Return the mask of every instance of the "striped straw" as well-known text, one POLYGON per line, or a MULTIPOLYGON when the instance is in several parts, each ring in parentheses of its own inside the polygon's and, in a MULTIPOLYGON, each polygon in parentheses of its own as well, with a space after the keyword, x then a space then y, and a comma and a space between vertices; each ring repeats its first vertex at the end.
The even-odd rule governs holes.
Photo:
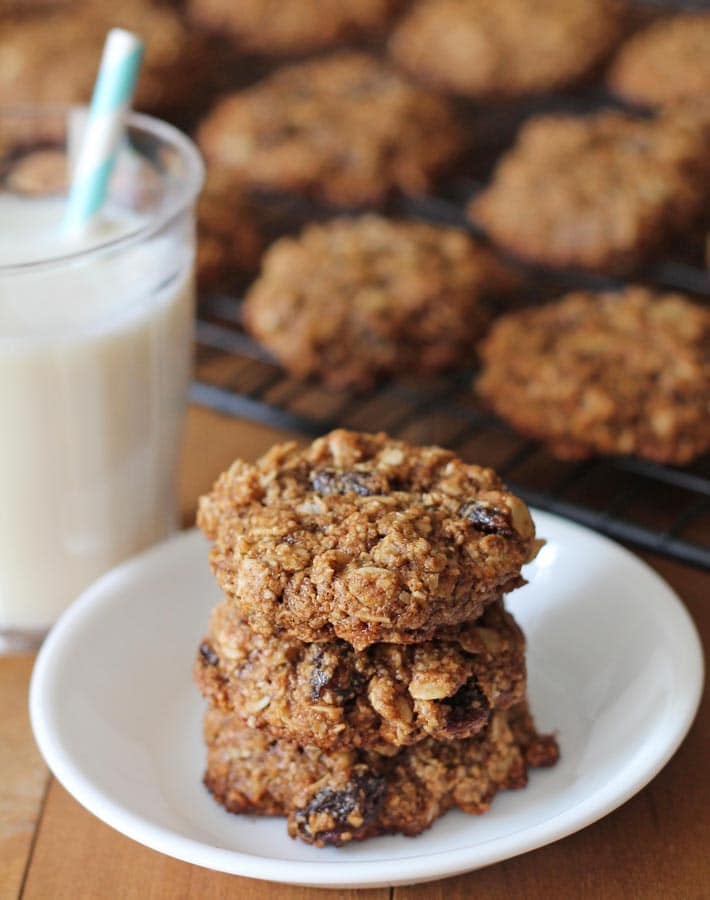
POLYGON ((82 230, 103 204, 124 131, 125 117, 131 104, 143 52, 143 43, 137 36, 123 29, 112 29, 107 36, 82 142, 76 162, 66 211, 63 222, 63 229, 68 232, 82 230))

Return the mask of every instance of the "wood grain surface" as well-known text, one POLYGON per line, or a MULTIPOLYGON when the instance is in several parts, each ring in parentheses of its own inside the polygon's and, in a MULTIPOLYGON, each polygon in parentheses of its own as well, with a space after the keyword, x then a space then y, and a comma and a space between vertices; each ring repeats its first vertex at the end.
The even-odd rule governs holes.
MULTIPOLYGON (((45 900, 104 900, 171 900, 235 898, 239 900, 460 900, 471 898, 490 900, 572 898, 699 900, 710 897, 710 714, 707 691, 691 733, 670 763, 648 787, 610 816, 567 839, 512 860, 461 877, 419 886, 367 891, 327 891, 295 888, 215 873, 177 861, 147 849, 116 833, 84 810, 48 774, 33 743, 27 713, 27 691, 32 661, 29 656, 0 657, 0 900, 20 897, 45 900)), ((183 523, 191 523, 197 498, 236 455, 253 458, 285 435, 264 427, 220 417, 203 409, 190 410, 181 490, 183 523)), ((646 560, 668 580, 684 599, 707 647, 710 642, 710 583, 707 575, 675 562, 647 556, 646 560)))

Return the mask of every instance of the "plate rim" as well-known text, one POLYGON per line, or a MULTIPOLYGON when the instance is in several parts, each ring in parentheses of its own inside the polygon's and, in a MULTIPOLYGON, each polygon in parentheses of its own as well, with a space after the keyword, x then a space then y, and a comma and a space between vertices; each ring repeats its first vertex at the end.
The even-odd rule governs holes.
POLYGON ((39 651, 31 676, 29 696, 30 719, 35 739, 49 769, 66 790, 89 812, 125 836, 156 851, 191 864, 231 874, 280 883, 325 888, 330 887, 366 888, 412 884, 457 875, 514 857, 562 839, 590 825, 612 812, 642 790, 670 760, 691 728, 703 693, 704 667, 702 643, 692 617, 678 594, 650 565, 623 546, 589 528, 551 513, 532 508, 533 518, 543 526, 547 520, 598 542, 599 548, 633 565, 659 588, 658 600, 676 620, 675 632, 685 629, 684 647, 687 688, 668 723, 666 741, 657 745, 633 778, 625 777, 629 766, 622 766, 611 779, 589 798, 550 817, 514 833, 516 846, 510 850, 510 832, 482 843, 406 858, 406 875, 392 877, 393 860, 324 859, 313 861, 254 855, 244 851, 215 847, 155 824, 108 796, 81 771, 63 746, 59 734, 53 734, 50 711, 45 709, 53 665, 75 629, 90 612, 113 600, 109 587, 129 579, 154 559, 170 552, 175 544, 191 544, 200 533, 194 528, 181 531, 107 572, 85 590, 58 620, 39 651))

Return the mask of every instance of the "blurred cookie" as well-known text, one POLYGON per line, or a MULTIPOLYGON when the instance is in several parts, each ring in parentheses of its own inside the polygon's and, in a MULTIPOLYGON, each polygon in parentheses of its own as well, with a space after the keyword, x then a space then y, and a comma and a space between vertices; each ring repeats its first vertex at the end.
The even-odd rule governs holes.
POLYGON ((354 4, 339 0, 214 0, 189 0, 188 9, 193 19, 201 25, 228 37, 238 50, 273 56, 304 53, 332 46, 340 42, 378 33, 384 29, 401 0, 358 0, 354 4))
POLYGON ((514 145, 497 165, 490 185, 474 198, 467 211, 471 219, 487 230, 493 240, 520 258, 544 265, 618 272, 630 271, 664 246, 672 236, 691 229, 705 205, 710 184, 710 120, 683 110, 673 115, 669 113, 652 120, 635 118, 619 112, 605 111, 586 117, 540 115, 523 126, 514 145))
POLYGON ((205 184, 197 206, 198 227, 197 266, 198 284, 201 291, 213 291, 230 288, 241 277, 257 269, 262 246, 262 239, 257 221, 256 211, 239 185, 224 171, 212 168, 208 171, 205 184))
POLYGON ((4 20, 0 29, 0 104, 47 103, 83 103, 90 99, 107 31, 112 27, 125 27, 144 37, 146 44, 144 59, 138 81, 135 106, 142 110, 161 112, 188 105, 191 101, 202 56, 200 40, 192 37, 177 13, 165 6, 155 6, 144 0, 124 0, 119 4, 81 0, 63 8, 4 20))
POLYGON ((382 834, 400 832, 413 837, 454 806, 471 815, 484 813, 499 790, 525 787, 529 767, 554 765, 560 755, 554 737, 537 733, 525 704, 513 710, 495 712, 486 730, 468 740, 439 742, 429 739, 389 757, 360 750, 327 752, 293 742, 272 740, 263 732, 246 728, 236 718, 215 710, 208 710, 203 727, 209 754, 204 782, 217 801, 231 812, 287 816, 288 833, 310 844, 336 846, 382 834))
POLYGON ((545 442, 553 453, 562 458, 581 458, 595 454, 632 454, 660 462, 684 465, 710 448, 710 311, 677 294, 658 295, 638 286, 604 294, 572 293, 562 300, 499 318, 480 348, 484 366, 476 386, 483 399, 518 431, 545 442))
MULTIPOLYGON (((4 165, 0 165, 0 182, 6 190, 19 194, 34 195, 60 194, 66 191, 69 183, 69 168, 66 154, 58 149, 47 148, 33 151, 18 156, 4 165)), ((2 147, 0 143, 0 157, 2 154, 2 147)))
POLYGON ((388 437, 336 430, 300 450, 294 443, 279 444, 252 465, 238 459, 199 503, 198 524, 214 544, 209 559, 222 590, 239 608, 253 630, 266 636, 284 632, 304 642, 343 639, 360 651, 375 642, 416 643, 433 638, 439 628, 476 619, 504 593, 524 584, 520 569, 537 551, 534 526, 525 503, 509 492, 493 470, 463 463, 452 452, 436 447, 416 447, 388 437))
POLYGON ((618 52, 609 71, 608 82, 612 91, 629 102, 652 106, 659 106, 685 101, 710 99, 710 11, 690 12, 658 20, 629 39, 618 52))
POLYGON ((228 168, 249 187, 279 192, 292 191, 325 199, 332 204, 354 205, 381 202, 395 189, 411 194, 427 191, 436 175, 451 164, 462 148, 462 139, 452 110, 445 100, 411 84, 375 58, 360 53, 346 53, 282 68, 254 86, 228 96, 213 109, 200 127, 199 142, 209 162, 228 168))
POLYGON ((231 600, 225 600, 213 610, 208 637, 200 645, 194 672, 202 693, 212 706, 233 714, 247 726, 263 728, 272 737, 285 738, 331 750, 360 746, 391 755, 400 746, 413 744, 429 737, 439 740, 459 740, 473 736, 486 726, 494 709, 506 709, 523 701, 525 694, 525 643, 522 633, 500 602, 489 606, 479 619, 441 632, 436 640, 417 645, 376 644, 359 653, 343 641, 307 644, 282 634, 266 637, 253 632, 231 600))
POLYGON ((390 52, 394 60, 411 74, 441 89, 477 99, 514 98, 561 88, 579 80, 604 59, 617 43, 622 33, 624 6, 615 0, 441 0, 420 0, 399 23, 390 40, 390 52))
POLYGON ((368 388, 380 374, 431 372, 472 361, 474 343, 483 333, 491 316, 485 299, 509 293, 517 283, 511 271, 503 266, 489 249, 460 230, 411 221, 394 221, 372 214, 352 219, 340 219, 308 226, 298 237, 281 238, 265 254, 261 275, 247 293, 244 313, 246 325, 292 375, 301 378, 313 376, 336 388, 368 388))

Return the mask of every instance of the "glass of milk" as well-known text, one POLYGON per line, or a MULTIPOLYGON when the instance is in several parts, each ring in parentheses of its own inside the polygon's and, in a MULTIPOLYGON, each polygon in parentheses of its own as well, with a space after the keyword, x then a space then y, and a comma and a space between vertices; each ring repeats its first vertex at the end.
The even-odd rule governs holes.
POLYGON ((200 157, 191 141, 168 124, 146 116, 131 115, 105 205, 89 230, 69 236, 60 228, 73 163, 86 117, 83 109, 50 110, 0 111, 0 652, 36 644, 76 595, 104 571, 169 534, 176 526, 176 478, 190 370, 194 290, 194 203, 204 177, 200 157))

